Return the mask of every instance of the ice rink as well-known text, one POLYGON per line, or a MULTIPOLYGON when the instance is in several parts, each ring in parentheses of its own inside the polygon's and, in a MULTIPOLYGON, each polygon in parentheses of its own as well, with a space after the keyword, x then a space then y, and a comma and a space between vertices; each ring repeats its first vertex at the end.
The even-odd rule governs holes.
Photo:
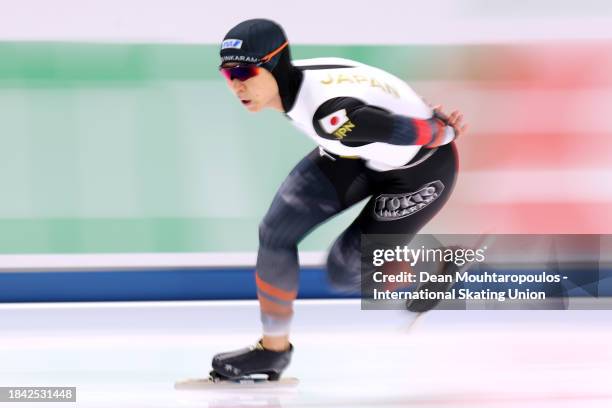
POLYGON ((172 386, 177 379, 207 376, 213 353, 246 346, 257 340, 259 331, 258 308, 256 301, 9 304, 0 305, 2 332, 0 340, 0 386, 77 386, 77 403, 0 403, 0 406, 101 407, 288 407, 581 407, 612 407, 612 311, 434 311, 424 315, 411 326, 415 316, 401 311, 362 311, 356 300, 297 301, 293 340, 296 349, 293 361, 285 375, 299 377, 300 383, 296 388, 178 391, 172 386))

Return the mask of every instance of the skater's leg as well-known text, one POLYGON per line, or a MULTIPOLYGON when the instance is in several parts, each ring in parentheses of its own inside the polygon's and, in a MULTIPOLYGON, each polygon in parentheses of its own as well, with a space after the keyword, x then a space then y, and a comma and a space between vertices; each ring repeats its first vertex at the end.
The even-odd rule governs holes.
POLYGON ((293 313, 293 302, 297 294, 299 264, 298 266, 297 245, 312 228, 367 196, 368 192, 363 175, 364 165, 361 160, 333 160, 320 156, 317 149, 301 161, 282 184, 260 226, 259 233, 259 248, 256 269, 256 278, 263 328, 263 346, 273 350, 283 350, 289 346, 288 336, 290 323, 293 313))
MULTIPOLYGON (((369 173, 374 192, 373 196, 353 223, 340 236, 331 248, 327 262, 329 278, 333 286, 344 291, 358 291, 360 287, 361 273, 361 265, 372 265, 368 257, 372 253, 362 254, 362 234, 378 234, 396 239, 394 243, 385 238, 380 245, 406 245, 413 239, 414 235, 436 215, 448 200, 455 183, 457 168, 456 154, 454 143, 440 148, 424 162, 414 167, 378 173, 374 172, 369 173), (417 211, 407 212, 403 216, 401 211, 419 203, 425 195, 431 193, 435 194, 435 199, 429 201, 417 211), (429 188, 420 198, 413 196, 424 188, 429 188), (399 198, 399 202, 390 202, 394 198, 399 198), (400 208, 395 208, 398 203, 400 208)), ((388 264, 389 270, 384 272, 392 273, 394 269, 410 272, 410 265, 388 264)))
POLYGON ((256 280, 263 327, 263 340, 250 348, 216 355, 213 359, 213 377, 234 378, 256 373, 268 374, 269 379, 277 379, 289 363, 293 348, 289 342, 289 328, 293 311, 293 301, 297 295, 298 269, 297 244, 315 226, 367 196, 366 180, 363 176, 364 166, 363 161, 346 159, 335 161, 322 156, 316 150, 301 161, 282 184, 260 226, 259 233, 260 243, 256 268, 256 280))
MULTIPOLYGON (((361 242, 362 227, 360 225, 363 219, 359 217, 337 238, 329 252, 327 260, 327 269, 329 282, 336 290, 346 293, 358 293, 360 289, 362 272, 367 275, 367 271, 362 270, 362 266, 371 265, 371 259, 363 258, 361 242)), ((384 275, 392 275, 400 272, 411 272, 412 268, 409 263, 403 262, 393 262, 389 263, 385 263, 381 270, 384 275)), ((394 290, 409 286, 404 284, 388 282, 383 288, 383 290, 394 290)), ((403 236, 407 243, 411 238, 403 236)), ((368 272, 373 273, 374 267, 368 272)))

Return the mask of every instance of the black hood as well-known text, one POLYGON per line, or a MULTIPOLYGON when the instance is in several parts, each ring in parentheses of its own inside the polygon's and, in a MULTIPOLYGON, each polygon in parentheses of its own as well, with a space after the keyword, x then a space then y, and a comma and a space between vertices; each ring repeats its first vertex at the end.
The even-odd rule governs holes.
POLYGON ((257 64, 269 71, 274 77, 278 85, 284 111, 288 112, 293 106, 302 81, 302 72, 292 64, 287 38, 282 27, 273 21, 265 19, 251 19, 240 23, 227 32, 223 40, 220 51, 221 63, 233 62, 243 64, 257 64))

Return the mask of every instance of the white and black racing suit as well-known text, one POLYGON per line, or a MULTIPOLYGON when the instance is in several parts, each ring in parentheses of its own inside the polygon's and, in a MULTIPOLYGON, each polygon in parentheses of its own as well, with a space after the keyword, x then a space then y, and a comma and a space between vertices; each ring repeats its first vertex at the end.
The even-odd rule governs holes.
POLYGON ((341 233, 332 246, 327 259, 327 269, 330 281, 336 287, 347 290, 358 290, 361 276, 361 234, 400 234, 409 237, 417 233, 446 204, 455 183, 458 163, 454 141, 455 133, 404 81, 382 70, 350 60, 337 58, 319 58, 292 62, 301 72, 301 80, 292 104, 285 114, 295 126, 315 141, 318 146, 297 164, 280 187, 260 225, 256 277, 265 335, 287 335, 293 310, 292 303, 297 294, 299 267, 297 245, 313 228, 363 199, 368 198, 366 205, 349 227, 341 233))

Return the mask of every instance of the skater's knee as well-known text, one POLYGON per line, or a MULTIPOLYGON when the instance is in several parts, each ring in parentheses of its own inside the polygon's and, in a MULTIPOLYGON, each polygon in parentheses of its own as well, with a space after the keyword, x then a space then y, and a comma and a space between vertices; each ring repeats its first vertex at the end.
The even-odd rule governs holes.
POLYGON ((360 267, 359 262, 355 262, 349 261, 344 257, 333 251, 331 251, 327 259, 326 265, 327 269, 328 281, 333 288, 338 291, 348 293, 355 293, 359 291, 360 287, 360 267))
POLYGON ((259 243, 262 244, 268 244, 274 241, 274 230, 270 227, 268 222, 266 221, 267 216, 260 222, 258 230, 259 243))
POLYGON ((292 247, 297 245, 297 241, 293 239, 287 234, 282 233, 282 223, 277 219, 266 216, 259 225, 258 233, 259 235, 259 245, 270 248, 287 247, 292 247))
POLYGON ((296 216, 290 212, 279 212, 270 210, 260 223, 258 231, 259 235, 259 245, 271 248, 292 248, 297 246, 306 233, 304 225, 300 222, 296 222, 296 216))

